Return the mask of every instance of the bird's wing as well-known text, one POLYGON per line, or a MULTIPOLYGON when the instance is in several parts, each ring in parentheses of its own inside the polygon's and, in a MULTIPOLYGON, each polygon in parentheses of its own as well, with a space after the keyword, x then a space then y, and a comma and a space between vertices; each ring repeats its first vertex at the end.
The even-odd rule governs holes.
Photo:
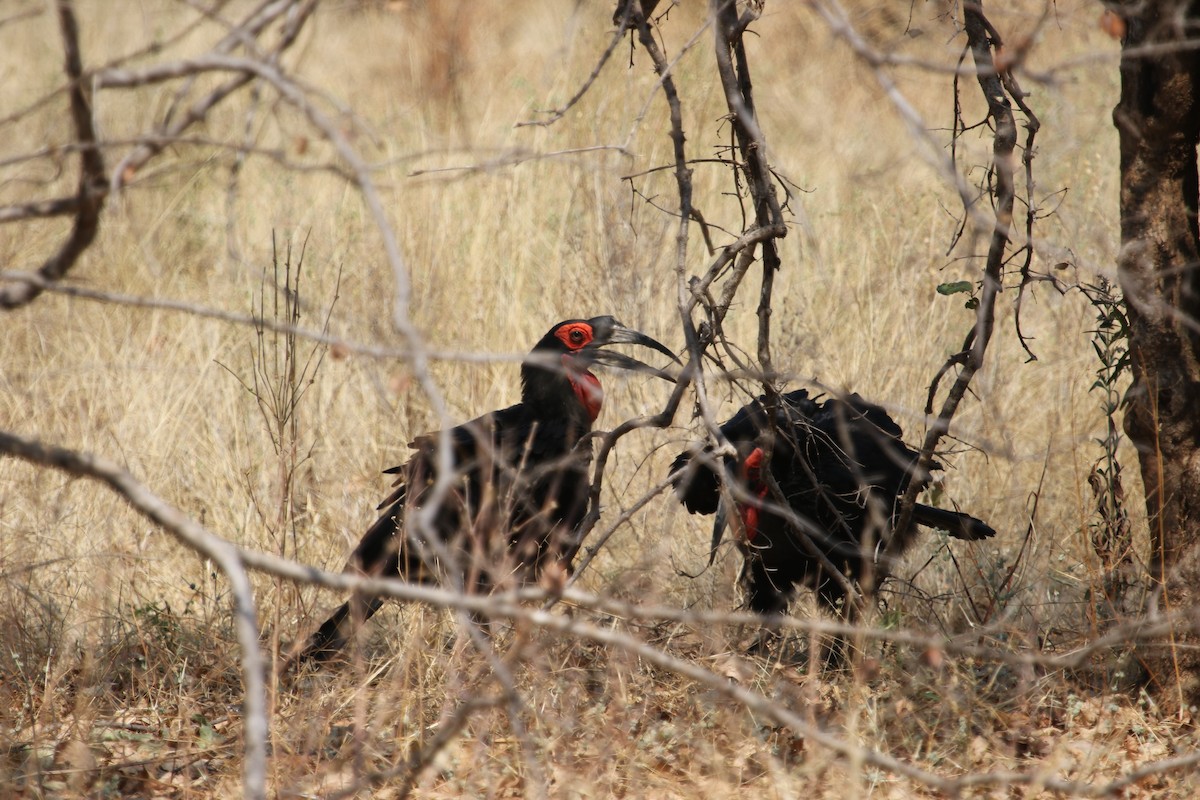
MULTIPOLYGON (((855 393, 845 397, 826 400, 812 419, 813 436, 806 448, 806 453, 823 479, 837 491, 852 491, 856 488, 875 487, 888 494, 901 494, 913 477, 925 482, 929 475, 916 476, 915 469, 919 453, 904 442, 902 429, 882 407, 867 401, 855 393)), ((932 462, 929 469, 941 469, 940 463, 932 462)))
POLYGON ((675 474, 673 485, 676 496, 689 512, 695 514, 711 515, 717 512, 719 503, 719 477, 711 465, 705 462, 705 455, 711 458, 712 448, 707 446, 697 451, 690 449, 680 453, 672 463, 671 474, 675 474))

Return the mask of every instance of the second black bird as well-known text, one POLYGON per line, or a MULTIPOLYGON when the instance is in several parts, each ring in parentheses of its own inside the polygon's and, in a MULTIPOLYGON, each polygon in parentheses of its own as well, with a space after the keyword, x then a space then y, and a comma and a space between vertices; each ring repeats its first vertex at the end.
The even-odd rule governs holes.
MULTIPOLYGON (((901 429, 882 408, 855 395, 818 401, 799 389, 780 397, 772 426, 763 397, 746 405, 719 428, 738 455, 716 458, 712 444, 682 452, 673 463, 675 494, 691 513, 718 515, 713 534, 713 550, 719 544, 729 516, 716 469, 722 469, 731 488, 740 532, 738 544, 745 558, 742 578, 750 610, 769 615, 785 612, 798 586, 813 588, 820 603, 830 610, 845 610, 846 585, 883 572, 875 559, 885 546, 898 555, 910 544, 917 526, 904 533, 895 531, 900 499, 912 481, 927 482, 929 476, 917 473, 918 454, 903 442, 901 429), (778 497, 771 489, 772 480, 778 488, 778 497), (900 534, 903 541, 889 541, 900 534)), ((944 530, 957 539, 976 540, 993 536, 996 531, 980 520, 963 513, 917 504, 912 515, 915 523, 944 530)))

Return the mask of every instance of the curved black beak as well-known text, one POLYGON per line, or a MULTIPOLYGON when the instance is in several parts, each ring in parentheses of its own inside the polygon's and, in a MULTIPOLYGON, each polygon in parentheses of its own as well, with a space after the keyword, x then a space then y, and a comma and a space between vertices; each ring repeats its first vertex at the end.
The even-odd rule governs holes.
POLYGON ((665 370, 654 367, 622 353, 600 350, 586 349, 583 354, 590 363, 629 370, 648 373, 670 382, 676 382, 676 377, 665 370))
POLYGON ((599 349, 614 344, 631 344, 643 346, 666 355, 678 364, 683 365, 672 351, 664 345, 651 337, 634 329, 626 327, 609 315, 589 320, 594 332, 594 339, 580 354, 589 362, 634 371, 647 372, 665 380, 675 382, 676 378, 668 372, 649 365, 625 354, 599 349))
POLYGON ((714 562, 716 553, 728 524, 728 507, 723 493, 722 493, 715 516, 710 548, 709 567, 714 562))

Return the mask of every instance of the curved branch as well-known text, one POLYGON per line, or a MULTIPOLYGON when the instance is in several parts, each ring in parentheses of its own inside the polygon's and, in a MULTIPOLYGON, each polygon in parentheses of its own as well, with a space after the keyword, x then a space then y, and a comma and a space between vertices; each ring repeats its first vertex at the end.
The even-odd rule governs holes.
POLYGON ((251 798, 265 798, 266 763, 268 730, 265 679, 266 667, 259 645, 259 635, 253 591, 245 568, 244 551, 211 532, 157 495, 114 462, 89 454, 47 445, 0 431, 0 453, 7 453, 33 463, 58 469, 73 475, 90 477, 107 485, 140 513, 167 531, 188 548, 217 564, 229 581, 233 597, 235 624, 240 647, 244 689, 245 763, 244 769, 245 795, 251 798))
MULTIPOLYGON (((672 621, 698 624, 754 624, 762 619, 754 614, 723 614, 655 606, 636 606, 574 590, 525 589, 493 595, 472 595, 437 587, 320 570, 272 554, 240 548, 226 541, 164 501, 115 463, 95 456, 50 446, 0 431, 0 451, 39 465, 100 481, 186 546, 216 561, 230 578, 234 593, 246 691, 246 792, 253 797, 264 796, 266 725, 263 661, 258 646, 253 600, 245 571, 246 567, 293 581, 423 603, 493 618, 515 619, 566 636, 613 646, 697 683, 829 750, 912 780, 953 797, 969 787, 1027 785, 1078 796, 1105 797, 1146 778, 1196 766, 1200 761, 1198 752, 1147 764, 1102 786, 1054 778, 1036 764, 1021 772, 970 773, 951 778, 936 774, 871 748, 858 745, 814 724, 776 698, 742 686, 695 663, 674 656, 612 626, 526 606, 522 602, 561 598, 583 608, 628 621, 672 621)), ((1058 669, 1078 667, 1095 653, 1136 640, 1152 640, 1182 620, 1195 627, 1198 614, 1193 610, 1129 620, 1068 654, 1006 653, 973 644, 899 630, 865 628, 819 619, 780 618, 779 625, 793 630, 844 634, 855 631, 865 636, 976 657, 999 656, 1014 664, 1041 664, 1058 669)))
POLYGON ((514 127, 540 126, 547 127, 557 122, 565 116, 567 112, 577 104, 591 88, 623 37, 631 16, 632 6, 627 4, 623 9, 619 9, 614 20, 617 28, 609 44, 598 60, 591 73, 582 85, 570 99, 560 107, 547 111, 537 112, 548 114, 548 118, 541 120, 531 120, 518 122, 514 127))
MULTIPOLYGON (((72 121, 80 147, 80 176, 72 230, 57 252, 44 262, 37 272, 43 278, 49 281, 58 281, 72 268, 80 256, 93 242, 98 231, 100 215, 105 201, 105 167, 100 149, 96 146, 97 136, 92 117, 92 97, 89 83, 83 79, 82 59, 80 54, 78 24, 70 0, 58 0, 56 5, 65 58, 65 71, 71 84, 68 91, 72 121)), ((0 308, 12 309, 26 305, 43 291, 34 283, 19 283, 0 288, 0 308)))
MULTIPOLYGON (((994 177, 993 191, 995 219, 985 265, 982 289, 973 330, 963 350, 949 359, 961 363, 961 367, 936 417, 927 430, 915 470, 915 475, 928 475, 935 450, 942 436, 948 433, 951 421, 973 378, 981 367, 994 329, 996 296, 1001 289, 1005 252, 1010 240, 1015 196, 1013 156, 1017 140, 1016 124, 1007 90, 996 69, 992 53, 993 41, 989 33, 990 24, 983 15, 982 1, 964 3, 965 30, 977 68, 978 82, 987 104, 994 127, 992 170, 994 177)), ((926 481, 913 480, 909 485, 902 499, 895 533, 882 555, 882 568, 886 570, 891 561, 904 547, 910 537, 914 504, 926 481)))

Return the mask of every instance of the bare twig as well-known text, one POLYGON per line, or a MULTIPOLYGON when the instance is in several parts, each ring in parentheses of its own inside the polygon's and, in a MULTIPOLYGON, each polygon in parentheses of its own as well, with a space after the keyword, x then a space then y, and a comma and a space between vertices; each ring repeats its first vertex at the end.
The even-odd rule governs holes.
MULTIPOLYGON (((979 68, 978 79, 995 128, 992 167, 994 176, 995 219, 984 271, 983 286, 976 312, 976 321, 962 352, 950 358, 961 366, 936 418, 932 421, 925 435, 915 470, 916 475, 927 475, 938 443, 949 430, 950 423, 974 376, 983 365, 985 354, 993 332, 996 297, 1001 288, 1005 251, 1010 239, 1015 195, 1013 176, 1013 155, 1016 145, 1016 124, 1006 89, 994 67, 992 48, 981 3, 965 3, 964 7, 965 23, 969 45, 979 68)), ((902 499, 895 532, 883 554, 883 569, 887 569, 888 561, 903 549, 911 531, 913 507, 926 482, 914 480, 909 485, 902 499)))
POLYGON ((414 169, 409 173, 409 177, 416 177, 449 173, 454 173, 454 177, 492 171, 533 161, 549 160, 557 157, 612 151, 627 157, 632 154, 625 146, 615 145, 593 145, 546 152, 538 152, 521 149, 513 149, 486 161, 473 164, 448 166, 432 168, 414 169))
MULTIPOLYGON (((1024 169, 1026 202, 1024 258, 1020 268, 1021 279, 1017 292, 1014 322, 1018 339, 1031 360, 1037 359, 1028 345, 1028 339, 1021 330, 1022 304, 1027 288, 1037 281, 1047 280, 1057 287, 1057 282, 1053 277, 1037 278, 1030 272, 1034 250, 1033 228, 1039 210, 1035 200, 1035 184, 1032 165, 1035 153, 1034 142, 1041 125, 1040 120, 1024 99, 1028 96, 1021 88, 1010 67, 1001 74, 1002 85, 1025 116, 1026 135, 1022 153, 1022 162, 1024 169)), ((1049 12, 1048 6, 1043 13, 1043 22, 1049 12)))
POLYGON ((766 141, 757 119, 749 64, 743 41, 744 28, 755 17, 749 8, 744 19, 738 19, 736 3, 731 0, 711 0, 710 11, 716 21, 714 27, 716 62, 747 179, 757 228, 771 231, 775 234, 761 239, 763 274, 757 313, 759 323, 758 336, 758 357, 763 376, 763 389, 768 401, 768 419, 774 419, 770 410, 777 401, 777 388, 773 382, 773 362, 770 349, 770 328, 774 275, 781 265, 775 240, 785 237, 787 231, 773 185, 766 141))
MULTIPOLYGON (((305 163, 289 158, 285 149, 254 146, 246 141, 232 142, 209 136, 195 135, 162 136, 154 134, 144 134, 132 138, 108 139, 97 142, 95 146, 103 151, 148 145, 164 148, 189 146, 203 148, 213 148, 232 151, 239 156, 252 155, 270 159, 291 172, 328 172, 350 181, 352 177, 341 164, 334 163, 305 163)), ((52 145, 6 158, 0 159, 0 168, 26 162, 55 158, 62 154, 76 152, 83 149, 78 143, 52 145)), ((43 204, 72 204, 57 214, 72 213, 77 206, 77 198, 73 197, 56 200, 47 200, 29 204, 0 207, 0 223, 18 221, 28 215, 21 214, 19 210, 31 206, 36 208, 43 204)), ((373 169, 378 170, 383 168, 384 164, 374 164, 373 169)), ((53 214, 43 212, 35 216, 48 216, 53 214)))
MULTIPOLYGON (((95 200, 89 195, 76 194, 69 197, 43 200, 0 208, 0 224, 43 218, 49 218, 61 216, 78 215, 83 211, 86 204, 95 200)), ((102 197, 105 193, 104 189, 98 187, 93 190, 96 197, 102 197)))
MULTIPOLYGON (((56 6, 63 43, 66 73, 70 82, 69 96, 72 120, 80 146, 80 173, 74 222, 70 233, 57 253, 44 262, 38 270, 40 276, 49 281, 58 281, 72 268, 79 257, 95 239, 105 198, 104 186, 105 170, 102 154, 96 144, 98 137, 93 123, 91 88, 83 78, 82 59, 79 46, 78 24, 70 0, 57 0, 56 6)), ((28 304, 42 292, 33 282, 0 287, 0 308, 12 309, 28 304)))
POLYGON ((566 113, 578 103, 590 89, 622 39, 632 11, 632 5, 627 3, 616 23, 617 27, 606 49, 601 55, 591 73, 574 95, 560 107, 549 111, 537 112, 550 115, 545 119, 524 121, 516 123, 515 127, 536 126, 548 126, 552 125, 564 117, 566 113))
POLYGON ((156 495, 117 464, 99 457, 25 439, 0 431, 0 451, 40 465, 99 480, 123 498, 140 513, 175 536, 185 546, 217 564, 229 581, 233 596, 235 622, 241 653, 244 693, 245 763, 244 768, 245 796, 257 800, 266 796, 265 785, 268 730, 265 681, 266 666, 259 645, 259 635, 253 591, 247 575, 241 549, 210 532, 194 520, 156 495))
MULTIPOLYGON (((676 177, 680 200, 676 241, 676 269, 679 287, 679 303, 689 361, 689 365, 683 370, 667 403, 660 413, 624 423, 605 436, 593 468, 593 479, 589 492, 589 510, 573 535, 564 555, 564 563, 571 563, 599 519, 601 494, 605 469, 613 446, 625 434, 642 427, 665 427, 671 423, 686 389, 699 371, 701 351, 690 315, 685 309, 684 278, 686 267, 688 229, 691 216, 691 177, 684 146, 686 138, 683 130, 681 105, 670 68, 654 37, 639 0, 628 0, 623 17, 636 23, 639 42, 651 57, 669 107, 676 177)), ((591 447, 589 438, 584 444, 591 447)))
MULTIPOLYGON (((228 54, 240 45, 249 48, 257 58, 272 64, 276 63, 281 53, 293 44, 304 24, 315 8, 314 0, 265 0, 238 25, 233 26, 229 33, 212 48, 212 54, 228 54), (254 45, 255 37, 274 21, 284 15, 288 15, 288 24, 283 35, 271 53, 262 55, 254 45)), ((169 140, 180 135, 191 126, 205 119, 211 109, 255 78, 249 71, 236 75, 189 106, 179 117, 175 118, 174 111, 183 103, 201 70, 189 70, 185 74, 176 76, 188 78, 177 91, 171 107, 157 132, 159 139, 169 140)), ((111 176, 111 188, 114 193, 119 191, 147 162, 162 150, 162 146, 157 139, 141 143, 122 159, 111 176)), ((104 75, 115 71, 111 69, 98 73, 101 86, 116 86, 120 84, 106 82, 104 75)))
MULTIPOLYGON (((690 661, 682 660, 608 624, 602 625, 521 604, 559 596, 572 604, 629 620, 663 619, 708 624, 718 621, 745 624, 758 619, 756 615, 695 612, 669 607, 636 607, 569 589, 551 593, 537 588, 484 596, 400 581, 326 572, 266 553, 236 547, 169 505, 119 466, 99 457, 46 445, 0 431, 0 451, 40 465, 99 480, 187 547, 212 559, 227 571, 234 589, 246 689, 246 794, 261 798, 265 764, 266 724, 262 665, 253 613, 253 599, 244 569, 248 567, 279 577, 338 589, 397 598, 497 618, 512 618, 575 639, 586 639, 621 649, 693 681, 829 750, 910 779, 951 796, 975 786, 1035 785, 1054 791, 1093 797, 1111 796, 1119 788, 1165 772, 1185 769, 1200 762, 1200 754, 1190 754, 1145 766, 1110 783, 1098 785, 1052 778, 1036 765, 1025 772, 970 773, 956 777, 943 777, 868 747, 855 744, 819 727, 776 699, 733 682, 690 661)), ((1195 626, 1199 618, 1195 611, 1130 620, 1075 651, 1059 656, 1027 652, 1005 654, 1014 663, 1040 663, 1057 668, 1079 666, 1093 653, 1137 639, 1151 640, 1182 619, 1195 626)), ((792 629, 837 633, 859 630, 863 635, 973 655, 996 654, 988 649, 895 630, 863 629, 827 621, 784 618, 779 624, 792 629)))

